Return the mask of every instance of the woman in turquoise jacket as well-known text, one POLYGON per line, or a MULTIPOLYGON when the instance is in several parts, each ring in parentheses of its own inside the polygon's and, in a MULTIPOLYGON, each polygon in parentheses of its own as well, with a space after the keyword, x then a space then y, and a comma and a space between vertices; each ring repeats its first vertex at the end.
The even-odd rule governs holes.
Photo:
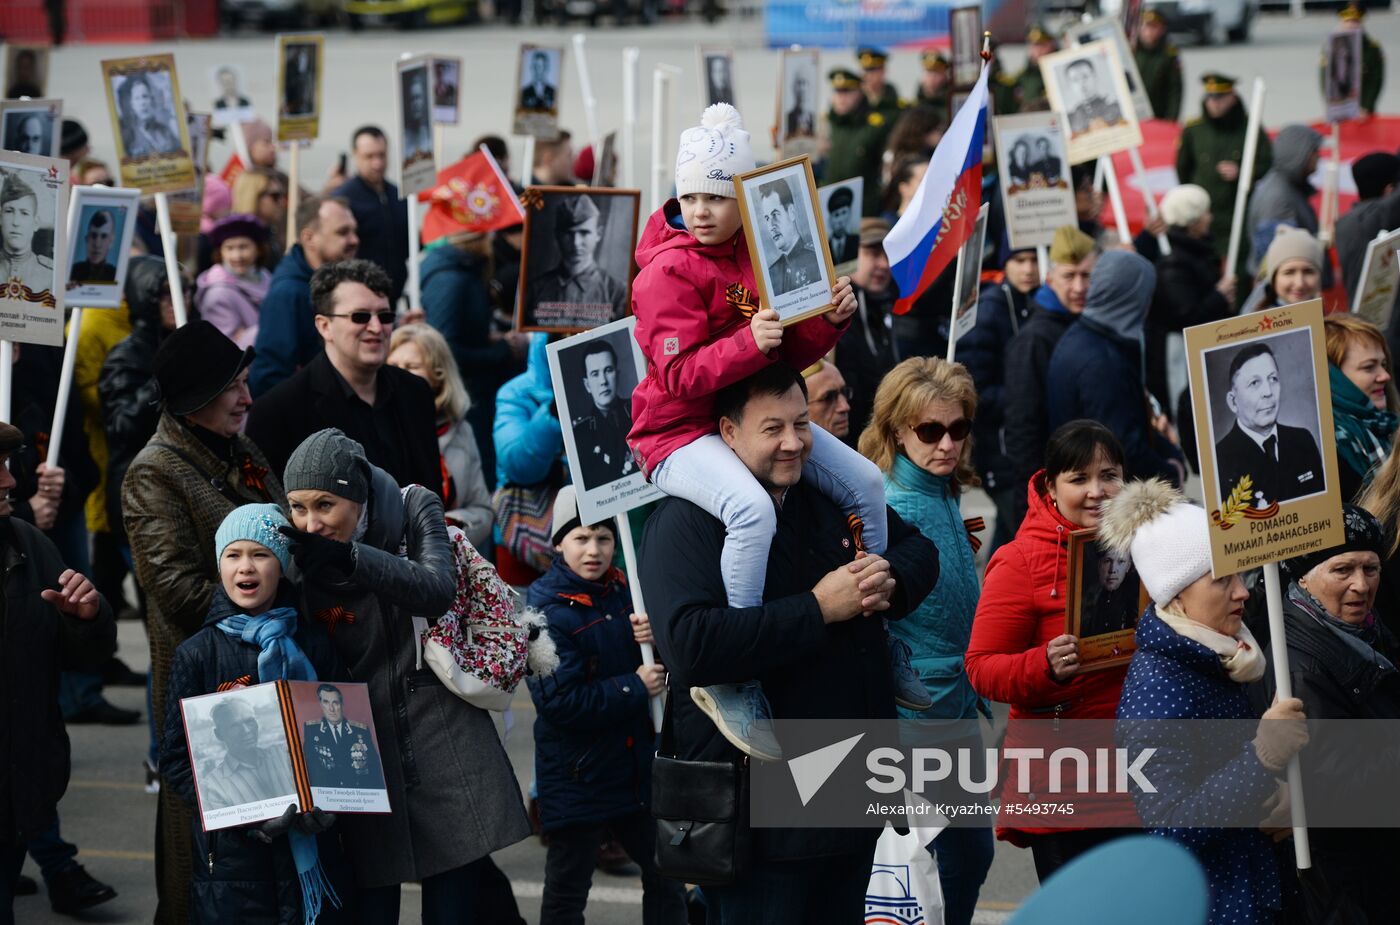
MULTIPOLYGON (((983 754, 977 720, 980 700, 962 667, 980 594, 971 535, 962 518, 959 499, 962 489, 980 484, 972 464, 971 430, 978 400, 972 378, 962 365, 930 357, 913 357, 900 363, 883 379, 876 393, 871 422, 860 437, 859 450, 884 472, 887 501, 900 517, 917 528, 938 547, 939 577, 934 589, 912 613, 890 626, 890 632, 911 648, 913 666, 928 690, 934 706, 920 714, 900 709, 902 718, 937 721, 927 733, 943 739, 956 735, 958 747, 968 747, 973 755, 983 754)), ((988 824, 946 828, 928 848, 937 859, 948 925, 970 924, 980 889, 993 860, 993 836, 988 824)))

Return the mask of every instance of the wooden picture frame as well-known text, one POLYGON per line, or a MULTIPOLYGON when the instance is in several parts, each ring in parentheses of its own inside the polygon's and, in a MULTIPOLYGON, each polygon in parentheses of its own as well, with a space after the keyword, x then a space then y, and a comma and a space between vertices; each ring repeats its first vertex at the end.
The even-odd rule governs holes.
POLYGON ((836 277, 810 157, 804 155, 771 164, 733 177, 749 254, 759 292, 753 294, 759 310, 775 309, 786 326, 832 310, 831 293, 836 277), (765 198, 778 200, 778 213, 772 230, 766 227, 762 210, 765 198), (792 202, 781 201, 784 189, 792 202), (787 237, 796 237, 789 246, 787 237), (783 274, 775 282, 774 273, 783 274))
POLYGON ((195 170, 185 109, 172 54, 104 60, 100 63, 117 152, 118 174, 121 186, 139 188, 146 194, 192 189, 196 186, 195 170))
POLYGON ((323 105, 325 38, 321 33, 289 33, 276 36, 277 72, 277 141, 313 141, 319 136, 319 123, 323 105), (294 53, 304 60, 309 57, 309 69, 293 71, 287 64, 294 53))
POLYGON ((1109 556, 1097 546, 1097 531, 1093 529, 1072 531, 1069 538, 1066 595, 1066 633, 1079 638, 1080 672, 1103 670, 1127 664, 1136 650, 1135 636, 1137 624, 1150 601, 1148 594, 1130 559, 1109 556), (1105 568, 1116 584, 1105 591, 1105 568), (1138 594, 1131 594, 1135 585, 1138 594))

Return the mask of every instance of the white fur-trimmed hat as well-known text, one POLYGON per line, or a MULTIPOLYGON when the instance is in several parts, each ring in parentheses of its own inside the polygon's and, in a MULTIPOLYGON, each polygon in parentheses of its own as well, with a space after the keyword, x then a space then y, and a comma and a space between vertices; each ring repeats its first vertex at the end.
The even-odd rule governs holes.
POLYGON ((1159 606, 1167 605, 1185 588, 1212 570, 1208 518, 1204 509, 1186 501, 1180 492, 1161 479, 1131 482, 1115 497, 1104 505, 1098 532, 1099 543, 1105 549, 1119 555, 1129 554, 1152 600, 1159 606))
POLYGON ((676 196, 682 196, 692 193, 705 193, 736 198, 733 175, 753 170, 756 165, 752 151, 749 133, 745 130, 739 112, 729 103, 717 103, 708 107, 703 113, 700 125, 687 129, 681 134, 675 168, 676 196))
POLYGON ((1209 195, 1205 189, 1195 184, 1182 184, 1172 189, 1162 198, 1160 206, 1162 219, 1170 226, 1189 228, 1209 212, 1211 203, 1209 195))

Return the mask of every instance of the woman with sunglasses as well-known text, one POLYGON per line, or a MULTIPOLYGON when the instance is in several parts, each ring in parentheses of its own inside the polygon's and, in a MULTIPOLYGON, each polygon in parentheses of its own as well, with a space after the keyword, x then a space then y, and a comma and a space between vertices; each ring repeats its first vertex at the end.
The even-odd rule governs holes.
MULTIPOLYGON (((969 747, 969 754, 983 754, 976 718, 981 701, 962 668, 979 596, 974 548, 959 509, 962 489, 981 484, 971 464, 971 430, 978 403, 972 377, 962 365, 930 357, 913 357, 898 364, 878 385, 870 424, 860 436, 859 450, 884 472, 886 500, 900 517, 920 530, 938 548, 938 579, 934 590, 909 616, 888 626, 895 644, 910 646, 912 665, 934 705, 919 713, 900 708, 901 717, 956 722, 931 724, 929 734, 938 736, 940 747, 969 747)), ((970 924, 981 886, 994 858, 993 840, 987 827, 947 827, 928 848, 937 857, 947 923, 970 924)))
MULTIPOLYGON (((1033 476, 1028 487, 1028 512, 1013 540, 998 550, 988 565, 966 655, 967 675, 978 695, 1011 705, 1004 750, 1026 743, 1046 747, 1045 723, 1022 723, 1026 720, 1053 720, 1052 730, 1060 732, 1060 720, 1115 719, 1126 666, 1081 673, 1078 638, 1066 632, 1066 597, 1069 533, 1098 527, 1101 506, 1120 492, 1124 481, 1125 453, 1115 433, 1095 421, 1073 420, 1056 429, 1047 443, 1044 468, 1033 476)), ((997 823, 997 838, 1031 849, 1040 881, 1079 854, 1132 828, 1068 828, 1030 815, 1009 816, 1004 809, 997 823)), ((1046 762, 1029 762, 1029 789, 1024 791, 1016 783, 1017 774, 1003 774, 1003 804, 1036 802, 1036 794, 1050 793, 1046 762)), ((1128 795, 1094 801, 1095 818, 1133 826, 1137 819, 1128 795)))

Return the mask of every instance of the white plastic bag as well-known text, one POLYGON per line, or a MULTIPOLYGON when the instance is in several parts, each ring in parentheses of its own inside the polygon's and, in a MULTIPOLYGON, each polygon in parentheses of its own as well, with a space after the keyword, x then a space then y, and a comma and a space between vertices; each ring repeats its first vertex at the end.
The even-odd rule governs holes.
POLYGON ((865 904, 864 922, 868 925, 944 925, 944 905, 936 861, 926 847, 942 829, 912 829, 902 836, 887 824, 877 843, 865 904))

